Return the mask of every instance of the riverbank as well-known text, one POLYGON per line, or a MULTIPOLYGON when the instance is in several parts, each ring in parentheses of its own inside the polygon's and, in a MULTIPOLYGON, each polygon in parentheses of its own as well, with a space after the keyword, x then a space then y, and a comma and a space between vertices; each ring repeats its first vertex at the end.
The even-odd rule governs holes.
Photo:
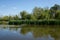
POLYGON ((23 24, 34 25, 60 25, 60 20, 10 20, 8 24, 11 25, 19 25, 23 24))

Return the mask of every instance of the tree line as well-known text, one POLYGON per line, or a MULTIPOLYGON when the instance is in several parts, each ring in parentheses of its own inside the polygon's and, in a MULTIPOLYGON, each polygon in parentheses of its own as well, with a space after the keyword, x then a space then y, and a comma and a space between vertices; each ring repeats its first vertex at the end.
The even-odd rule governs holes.
POLYGON ((32 12, 30 13, 26 11, 25 10, 20 12, 20 16, 17 15, 13 16, 8 16, 0 17, 0 20, 34 20, 47 19, 60 19, 60 5, 56 4, 50 8, 43 8, 37 7, 33 8, 32 12))
POLYGON ((15 20, 34 20, 32 21, 37 20, 60 20, 60 5, 56 4, 52 6, 53 7, 47 8, 35 7, 33 9, 31 13, 30 13, 25 10, 21 11, 19 17, 18 15, 12 16, 8 16, 0 17, 0 21, 4 21, 15 20))

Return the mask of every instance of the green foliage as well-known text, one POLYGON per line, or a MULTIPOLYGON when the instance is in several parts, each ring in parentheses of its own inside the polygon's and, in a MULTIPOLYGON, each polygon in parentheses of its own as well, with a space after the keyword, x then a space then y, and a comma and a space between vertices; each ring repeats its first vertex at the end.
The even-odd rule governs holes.
POLYGON ((55 15, 55 19, 60 19, 60 10, 57 10, 55 15))
POLYGON ((32 16, 31 18, 31 14, 27 14, 26 17, 26 19, 31 20, 32 16))
POLYGON ((35 7, 33 10, 33 15, 35 18, 36 19, 40 19, 41 17, 41 13, 42 15, 43 9, 41 8, 35 7))
POLYGON ((57 10, 60 10, 60 5, 55 4, 55 5, 50 8, 51 19, 52 17, 54 20, 56 13, 57 15, 57 10))
POLYGON ((21 19, 24 20, 26 19, 27 12, 25 11, 21 11, 23 12, 20 12, 21 19))
POLYGON ((1 19, 4 21, 8 21, 9 17, 7 16, 5 16, 1 19))
POLYGON ((14 18, 14 20, 19 20, 19 19, 18 15, 16 15, 12 18, 14 18))
POLYGON ((36 25, 60 25, 60 20, 41 20, 37 21, 29 20, 12 20, 8 22, 10 23, 9 24, 13 25, 11 24, 15 25, 26 24, 30 24, 33 25, 31 24, 36 25))
POLYGON ((21 11, 19 17, 18 15, 12 16, 8 16, 0 17, 0 21, 9 21, 10 23, 8 24, 26 24, 24 23, 29 24, 57 24, 55 23, 60 24, 60 21, 56 21, 59 20, 60 20, 60 5, 55 4, 55 5, 50 8, 51 9, 47 8, 48 9, 44 8, 46 9, 38 7, 33 8, 33 9, 31 13, 25 12, 27 11, 21 11), (54 21, 52 20, 50 19, 54 19, 54 21), (19 20, 19 21, 18 22, 18 20, 19 20), (21 20, 22 20, 22 21, 21 22, 21 20), (49 21, 50 20, 52 21, 49 21))

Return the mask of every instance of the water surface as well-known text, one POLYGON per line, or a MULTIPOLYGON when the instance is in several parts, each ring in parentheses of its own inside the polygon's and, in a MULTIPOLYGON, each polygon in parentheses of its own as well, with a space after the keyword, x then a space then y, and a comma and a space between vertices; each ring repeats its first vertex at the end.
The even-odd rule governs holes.
POLYGON ((60 29, 59 25, 55 26, 57 25, 51 26, 53 25, 48 26, 50 25, 26 25, 22 27, 19 26, 21 25, 0 25, 0 40, 60 40, 60 29))

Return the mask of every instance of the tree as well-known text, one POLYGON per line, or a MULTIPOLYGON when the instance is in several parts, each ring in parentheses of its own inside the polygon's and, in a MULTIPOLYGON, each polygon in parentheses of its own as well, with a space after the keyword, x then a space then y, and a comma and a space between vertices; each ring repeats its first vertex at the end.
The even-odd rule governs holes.
POLYGON ((2 19, 2 20, 7 21, 9 20, 9 17, 8 16, 4 16, 2 19))
POLYGON ((26 17, 26 19, 31 20, 32 16, 31 18, 31 14, 27 14, 26 17))
POLYGON ((41 8, 35 7, 33 10, 33 14, 36 19, 40 19, 41 17, 41 16, 43 9, 41 8))
POLYGON ((19 19, 18 15, 15 15, 14 18, 14 20, 19 20, 19 19))
POLYGON ((20 11, 21 19, 24 20, 26 19, 27 12, 26 11, 22 11, 21 13, 20 11))
POLYGON ((55 15, 55 19, 60 19, 60 10, 57 10, 55 15))
POLYGON ((11 16, 9 16, 9 20, 13 20, 15 19, 11 16))
POLYGON ((50 8, 50 13, 52 18, 55 18, 56 11, 59 10, 60 10, 60 5, 55 4, 55 5, 50 8))
POLYGON ((45 9, 43 12, 44 19, 50 19, 49 9, 45 9))

